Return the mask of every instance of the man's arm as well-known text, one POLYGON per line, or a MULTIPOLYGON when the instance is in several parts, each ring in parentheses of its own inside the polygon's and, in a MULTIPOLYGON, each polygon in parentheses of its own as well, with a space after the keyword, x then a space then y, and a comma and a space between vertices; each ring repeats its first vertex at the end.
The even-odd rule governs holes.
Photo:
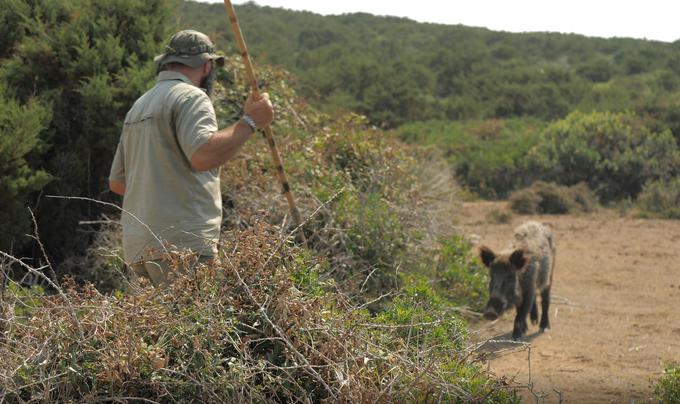
MULTIPOLYGON (((199 171, 205 171, 220 167, 227 161, 233 158, 247 140, 251 137, 254 132, 250 126, 244 121, 240 120, 239 122, 228 128, 215 132, 206 143, 200 146, 193 154, 190 161, 193 169, 199 171)), ((261 98, 255 102, 250 96, 244 105, 244 112, 254 121, 259 129, 270 124, 273 120, 274 112, 268 94, 263 93, 261 98)))
POLYGON ((111 191, 121 196, 124 196, 126 187, 124 182, 113 180, 109 180, 109 186, 111 191))
POLYGON ((191 158, 191 165, 194 170, 199 171, 207 171, 219 167, 236 155, 245 142, 251 137, 254 132, 248 124, 242 120, 232 126, 214 133, 207 142, 198 148, 191 158))

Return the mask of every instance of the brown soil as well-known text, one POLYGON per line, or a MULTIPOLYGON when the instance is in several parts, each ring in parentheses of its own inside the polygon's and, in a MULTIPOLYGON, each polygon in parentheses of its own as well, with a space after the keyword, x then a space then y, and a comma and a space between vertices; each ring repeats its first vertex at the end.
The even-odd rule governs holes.
POLYGON ((576 403, 609 402, 623 403, 652 401, 654 383, 661 376, 665 363, 680 360, 680 221, 637 219, 623 216, 614 211, 604 210, 594 214, 521 216, 514 214, 508 224, 493 223, 488 216, 491 211, 507 211, 507 204, 500 202, 474 202, 464 204, 459 221, 466 234, 480 235, 480 243, 496 249, 506 246, 515 227, 527 220, 537 220, 547 224, 554 230, 557 246, 557 257, 552 290, 552 304, 549 311, 552 328, 543 334, 538 334, 538 326, 530 324, 525 346, 504 342, 489 342, 510 340, 515 309, 493 323, 472 323, 473 339, 492 374, 505 377, 511 382, 524 386, 519 390, 524 402, 572 402, 576 403))

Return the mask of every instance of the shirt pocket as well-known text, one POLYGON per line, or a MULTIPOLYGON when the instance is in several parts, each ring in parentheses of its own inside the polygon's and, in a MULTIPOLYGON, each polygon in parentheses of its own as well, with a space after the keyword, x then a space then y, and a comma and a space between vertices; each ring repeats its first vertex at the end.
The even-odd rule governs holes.
POLYGON ((124 123, 125 130, 132 131, 138 130, 152 123, 154 119, 154 114, 146 114, 143 115, 126 119, 124 123))

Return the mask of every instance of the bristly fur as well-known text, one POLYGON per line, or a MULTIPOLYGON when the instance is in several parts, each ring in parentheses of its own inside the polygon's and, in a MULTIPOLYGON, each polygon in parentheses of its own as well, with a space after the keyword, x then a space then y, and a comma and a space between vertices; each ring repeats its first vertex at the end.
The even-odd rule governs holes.
POLYGON ((535 221, 529 221, 517 227, 514 231, 509 247, 498 254, 486 247, 480 248, 480 255, 484 264, 489 268, 492 274, 490 285, 490 299, 484 316, 492 320, 514 304, 517 310, 513 332, 513 338, 520 339, 527 331, 526 316, 530 313, 533 324, 538 322, 537 294, 541 294, 542 312, 540 324, 541 332, 550 327, 548 313, 556 246, 552 232, 549 227, 535 221))

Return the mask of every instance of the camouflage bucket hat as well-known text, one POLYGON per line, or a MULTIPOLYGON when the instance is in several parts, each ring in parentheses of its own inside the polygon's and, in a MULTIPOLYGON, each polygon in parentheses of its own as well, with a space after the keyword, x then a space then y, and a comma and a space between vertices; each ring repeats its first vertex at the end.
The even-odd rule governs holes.
POLYGON ((164 53, 155 57, 154 60, 159 68, 168 63, 177 62, 192 67, 197 67, 201 66, 208 61, 214 60, 220 67, 224 65, 224 57, 216 54, 213 44, 207 35, 197 31, 191 30, 183 30, 174 34, 167 45, 164 53))

